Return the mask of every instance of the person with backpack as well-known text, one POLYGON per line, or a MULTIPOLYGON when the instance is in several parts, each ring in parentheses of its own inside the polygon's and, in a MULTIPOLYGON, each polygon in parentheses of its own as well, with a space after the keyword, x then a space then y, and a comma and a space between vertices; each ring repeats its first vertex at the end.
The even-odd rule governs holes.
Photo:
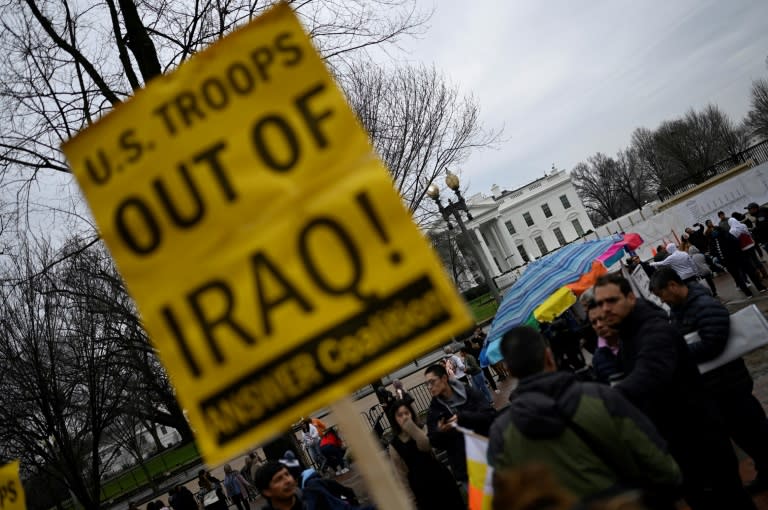
POLYGON ((337 476, 348 472, 350 470, 345 466, 344 455, 345 451, 342 440, 333 428, 328 428, 322 436, 320 443, 320 450, 327 462, 327 465, 334 470, 337 476))
POLYGON ((198 510, 198 504, 193 494, 189 489, 182 485, 178 485, 172 489, 169 498, 169 503, 173 510, 198 510))
POLYGON ((651 421, 617 392, 605 385, 579 382, 573 374, 558 370, 553 354, 545 337, 531 327, 521 326, 506 332, 502 338, 500 348, 511 375, 520 381, 511 398, 511 405, 491 426, 487 455, 489 464, 498 473, 521 468, 534 461, 545 464, 551 469, 557 481, 580 499, 597 500, 629 490, 644 490, 648 509, 673 509, 677 487, 681 480, 680 470, 651 421))
POLYGON ((275 461, 269 461, 259 468, 254 477, 255 484, 267 501, 267 505, 262 510, 375 510, 374 506, 360 506, 352 490, 332 480, 324 479, 316 474, 310 474, 306 477, 302 476, 302 487, 300 492, 297 480, 292 476, 284 465, 275 461))
POLYGON ((462 347, 459 351, 459 356, 465 366, 465 371, 472 381, 472 385, 482 393, 485 395, 491 405, 493 406, 494 402, 487 385, 485 377, 476 358, 472 355, 466 347, 462 347))
POLYGON ((224 491, 220 480, 215 477, 208 471, 201 469, 198 473, 198 483, 200 488, 197 497, 201 507, 205 510, 227 510, 228 505, 224 491))
POLYGON ((305 419, 301 421, 302 439, 304 446, 312 461, 319 471, 324 471, 327 465, 327 462, 320 449, 321 434, 311 419, 305 419))
POLYGON ((444 360, 446 369, 450 375, 465 384, 470 384, 465 370, 465 366, 463 362, 454 352, 453 348, 447 345, 444 349, 445 356, 444 360))
POLYGON ((223 484, 230 499, 239 510, 250 510, 250 506, 248 502, 248 491, 250 484, 240 472, 233 470, 229 464, 224 465, 225 478, 223 484))

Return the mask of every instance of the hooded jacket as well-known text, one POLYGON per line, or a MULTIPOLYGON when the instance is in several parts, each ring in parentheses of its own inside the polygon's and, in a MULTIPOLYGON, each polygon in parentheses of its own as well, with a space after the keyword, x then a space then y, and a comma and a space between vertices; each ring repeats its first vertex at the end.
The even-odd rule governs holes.
POLYGON ((467 481, 466 459, 463 434, 456 430, 441 432, 438 428, 438 423, 442 417, 446 419, 456 414, 459 426, 470 429, 483 436, 488 436, 488 432, 496 414, 486 398, 480 391, 467 386, 455 379, 449 377, 449 383, 453 392, 453 398, 449 400, 444 399, 438 396, 432 398, 427 414, 427 422, 428 436, 433 447, 441 449, 446 451, 455 478, 460 481, 467 481))
POLYGON ((665 420, 673 420, 685 413, 686 405, 698 402, 703 398, 702 383, 698 369, 691 357, 682 334, 670 324, 666 313, 660 308, 638 297, 635 307, 625 318, 619 326, 619 336, 621 340, 619 356, 619 369, 627 376, 615 386, 627 398, 647 415, 656 425, 665 420))
POLYGON ((706 260, 706 256, 695 246, 691 246, 688 250, 688 253, 696 266, 699 274, 704 277, 712 276, 712 271, 709 266, 706 260))
MULTIPOLYGON (((687 345, 694 361, 700 363, 712 360, 719 356, 725 349, 730 334, 730 315, 727 309, 716 299, 711 296, 704 287, 697 285, 689 285, 687 298, 683 304, 671 306, 671 323, 684 335, 695 331, 699 333, 700 341, 687 345)), ((719 395, 728 394, 732 391, 752 391, 753 382, 743 360, 739 358, 702 375, 707 392, 719 395)))
POLYGON ((740 222, 735 218, 729 218, 728 221, 729 229, 729 233, 738 239, 742 235, 750 235, 748 228, 744 224, 740 222))
POLYGON ((494 422, 490 433, 488 461, 496 469, 512 469, 531 461, 543 462, 549 465, 561 483, 579 497, 595 496, 618 487, 672 486, 679 484, 681 475, 676 463, 667 452, 665 443, 648 419, 617 392, 604 385, 578 382, 573 374, 562 372, 539 374, 522 379, 511 397, 511 406, 494 422))

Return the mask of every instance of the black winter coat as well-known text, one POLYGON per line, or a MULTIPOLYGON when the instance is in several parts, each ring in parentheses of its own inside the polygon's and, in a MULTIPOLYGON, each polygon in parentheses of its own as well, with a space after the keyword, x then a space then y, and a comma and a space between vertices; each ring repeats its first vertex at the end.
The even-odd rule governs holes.
POLYGON ((707 253, 709 248, 709 242, 708 238, 704 235, 704 226, 700 224, 695 224, 694 226, 698 225, 699 229, 692 231, 689 235, 689 242, 696 247, 703 253, 707 253))
POLYGON ((763 243, 768 242, 768 208, 764 207, 760 207, 757 212, 755 216, 756 220, 753 231, 753 236, 756 241, 763 243))
POLYGON ((744 256, 741 250, 738 239, 729 233, 723 232, 719 232, 713 236, 710 242, 710 253, 715 256, 719 257, 724 265, 728 266, 739 265, 744 262, 744 256))
MULTIPOLYGON (((427 424, 428 436, 433 447, 446 451, 455 478, 460 481, 467 481, 466 457, 463 434, 455 430, 444 432, 439 431, 438 424, 441 418, 450 418, 454 412, 437 398, 433 396, 427 415, 427 424)), ((487 437, 492 423, 496 415, 495 411, 490 405, 487 399, 480 391, 454 380, 452 385, 461 384, 466 390, 466 401, 454 410, 457 417, 459 426, 470 429, 479 434, 487 437)))
POLYGON ((618 365, 625 378, 614 387, 644 412, 657 425, 666 421, 686 420, 689 409, 693 411, 692 406, 698 408, 703 400, 703 388, 700 374, 690 355, 683 336, 670 323, 664 310, 638 297, 636 305, 619 326, 619 335, 621 339, 618 365))
MULTIPOLYGON (((701 285, 689 285, 688 297, 683 304, 671 308, 671 322, 683 335, 697 331, 701 340, 688 346, 694 361, 700 363, 714 359, 722 353, 726 346, 730 330, 730 315, 727 309, 701 285)), ((740 358, 702 375, 705 387, 708 393, 721 397, 735 391, 752 393, 753 382, 743 360, 740 358)))
POLYGON ((602 383, 610 383, 610 376, 620 372, 618 365, 618 358, 609 347, 599 347, 594 352, 592 360, 592 365, 596 380, 602 383))

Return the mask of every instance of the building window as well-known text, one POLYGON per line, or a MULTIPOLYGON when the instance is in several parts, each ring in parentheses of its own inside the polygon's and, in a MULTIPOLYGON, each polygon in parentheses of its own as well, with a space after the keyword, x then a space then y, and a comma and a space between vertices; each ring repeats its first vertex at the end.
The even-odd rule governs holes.
POLYGON ((529 226, 533 226, 534 224, 534 222, 529 212, 525 212, 523 215, 523 217, 528 227, 529 226))
POLYGON ((165 426, 161 426, 160 428, 160 432, 162 435, 166 435, 167 433, 167 428, 165 426))
POLYGON ((567 209, 571 207, 571 205, 566 195, 561 195, 559 198, 562 204, 564 209, 567 209))
POLYGON ((578 219, 573 219, 572 224, 578 236, 580 237, 584 235, 584 231, 578 219))
POLYGON ((515 230, 514 226, 511 221, 507 221, 506 220, 505 225, 510 235, 512 235, 516 234, 516 230, 515 230))
POLYGON ((556 226, 553 230, 553 232, 558 241, 560 245, 561 246, 565 246, 567 243, 565 238, 560 228, 556 226))
POLYGON ((529 257, 523 245, 518 245, 517 248, 520 255, 524 262, 526 263, 530 261, 529 257))
POLYGON ((541 207, 543 211, 546 218, 548 218, 552 216, 552 213, 550 208, 548 204, 546 203, 544 203, 541 207))
POLYGON ((547 254, 548 252, 546 245, 541 236, 538 236, 534 239, 540 251, 542 256, 547 254))

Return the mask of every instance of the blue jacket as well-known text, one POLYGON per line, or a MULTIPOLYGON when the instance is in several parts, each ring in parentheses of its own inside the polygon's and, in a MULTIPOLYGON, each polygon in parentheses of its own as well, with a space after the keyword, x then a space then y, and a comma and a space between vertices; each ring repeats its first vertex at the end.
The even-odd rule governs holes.
POLYGON ((596 380, 602 383, 609 383, 610 376, 620 372, 618 365, 618 358, 609 347, 598 347, 593 354, 592 365, 596 380))
MULTIPOLYGON (((719 356, 726 347, 730 330, 730 315, 727 309, 700 284, 688 285, 688 295, 684 303, 671 307, 670 317, 673 325, 684 335, 696 331, 701 340, 688 345, 692 357, 696 363, 709 361, 719 356)), ((740 358, 702 375, 704 383, 709 392, 714 392, 717 397, 732 391, 752 391, 753 382, 744 361, 740 358)))

